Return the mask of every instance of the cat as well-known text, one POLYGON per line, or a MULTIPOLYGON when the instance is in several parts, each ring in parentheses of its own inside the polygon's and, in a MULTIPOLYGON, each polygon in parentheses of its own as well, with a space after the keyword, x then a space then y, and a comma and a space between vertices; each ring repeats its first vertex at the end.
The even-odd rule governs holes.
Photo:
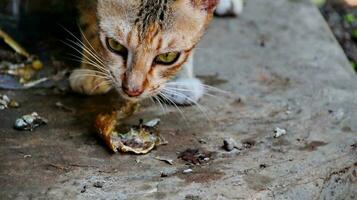
POLYGON ((205 92, 205 86, 193 75, 193 57, 195 47, 205 32, 216 10, 216 15, 238 15, 242 10, 244 0, 117 0, 82 0, 79 6, 81 14, 82 42, 72 42, 74 46, 83 48, 81 68, 74 70, 70 76, 70 85, 75 92, 90 95, 104 94, 114 88, 125 100, 136 102, 140 100, 158 95, 170 102, 180 105, 190 105, 199 100, 205 92))

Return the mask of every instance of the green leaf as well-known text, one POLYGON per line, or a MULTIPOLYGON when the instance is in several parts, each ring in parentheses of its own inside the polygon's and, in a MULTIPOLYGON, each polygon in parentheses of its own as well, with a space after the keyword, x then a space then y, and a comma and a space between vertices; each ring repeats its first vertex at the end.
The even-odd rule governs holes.
POLYGON ((356 22, 357 20, 357 18, 352 13, 348 13, 350 14, 346 14, 344 17, 344 20, 349 23, 351 24, 356 22))

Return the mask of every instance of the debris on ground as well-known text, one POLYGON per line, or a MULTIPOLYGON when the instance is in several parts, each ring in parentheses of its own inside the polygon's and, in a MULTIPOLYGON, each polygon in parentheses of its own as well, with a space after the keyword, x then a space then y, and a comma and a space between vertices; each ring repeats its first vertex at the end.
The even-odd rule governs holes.
POLYGON ((177 170, 175 169, 166 169, 162 171, 161 172, 161 177, 168 177, 173 175, 177 173, 177 170))
POLYGON ((43 68, 42 62, 35 56, 30 54, 18 43, 10 36, 2 30, 0 28, 0 37, 14 52, 9 51, 1 49, 0 58, 1 58, 0 67, 0 74, 5 74, 17 77, 19 77, 19 83, 25 84, 32 80, 36 73, 43 68))
POLYGON ((200 196, 196 195, 186 195, 185 198, 185 200, 201 200, 202 198, 200 196))
POLYGON ((106 143, 110 149, 114 152, 131 152, 137 154, 145 154, 149 152, 156 146, 162 145, 167 143, 159 134, 158 125, 160 120, 156 119, 150 121, 146 123, 143 123, 143 120, 140 120, 139 125, 132 126, 129 131, 124 133, 120 133, 116 130, 118 118, 123 118, 135 112, 137 105, 132 103, 129 103, 122 107, 120 111, 115 111, 110 114, 102 114, 97 116, 95 123, 95 128, 97 132, 100 136, 106 143))
POLYGON ((256 141, 251 139, 247 139, 247 140, 242 141, 242 147, 240 148, 245 149, 249 149, 256 145, 256 141))
POLYGON ((206 163, 209 161, 210 161, 212 155, 210 152, 202 151, 198 149, 188 149, 179 154, 179 158, 189 163, 189 164, 198 165, 206 163))
POLYGON ((14 128, 18 130, 25 130, 32 131, 36 128, 43 125, 46 125, 48 121, 45 119, 41 117, 35 112, 34 112, 31 114, 25 115, 15 121, 14 128))
POLYGON ((260 169, 264 169, 268 167, 267 166, 266 164, 260 164, 259 167, 260 169))
POLYGON ((93 186, 97 188, 103 188, 104 184, 104 182, 98 181, 94 183, 93 186))
POLYGON ((185 169, 185 171, 184 169, 182 173, 185 174, 192 173, 194 171, 191 169, 185 169))
POLYGON ((87 187, 88 186, 84 185, 80 192, 83 193, 85 193, 87 188, 87 187))
POLYGON ((274 138, 278 138, 288 133, 287 132, 285 129, 282 129, 277 127, 274 131, 275 135, 274 138))
POLYGON ((4 95, 0 94, 0 110, 4 110, 8 108, 18 108, 20 106, 18 102, 9 98, 7 95, 4 95))
POLYGON ((162 161, 168 164, 173 165, 174 164, 174 160, 173 159, 169 159, 160 157, 155 157, 156 160, 162 161))
POLYGON ((225 140, 224 138, 223 145, 223 149, 224 149, 229 152, 231 151, 238 146, 235 140, 231 138, 226 138, 225 140))
POLYGON ((69 107, 65 105, 61 102, 57 102, 56 101, 55 106, 60 109, 68 112, 74 113, 77 111, 73 108, 69 107))

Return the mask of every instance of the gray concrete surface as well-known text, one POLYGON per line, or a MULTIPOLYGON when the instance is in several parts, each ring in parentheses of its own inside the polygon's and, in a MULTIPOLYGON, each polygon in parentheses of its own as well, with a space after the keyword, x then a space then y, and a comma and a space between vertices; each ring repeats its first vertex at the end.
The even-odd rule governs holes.
POLYGON ((146 119, 162 117, 161 134, 169 141, 168 145, 159 147, 147 155, 110 154, 92 131, 91 126, 95 113, 107 109, 109 104, 114 104, 119 100, 113 95, 89 99, 71 94, 58 94, 51 91, 27 91, 23 92, 5 91, 8 95, 23 103, 21 109, 0 111, 0 199, 215 199, 357 199, 357 80, 344 54, 318 12, 308 1, 288 0, 249 0, 244 14, 238 19, 216 19, 199 48, 196 58, 197 73, 209 84, 231 92, 231 95, 219 95, 221 99, 207 97, 200 102, 208 109, 207 113, 210 122, 193 107, 182 108, 187 118, 187 122, 171 107, 166 115, 159 108, 146 103, 141 111, 126 123, 134 123, 141 117, 146 119), (18 116, 35 110, 50 120, 49 124, 30 133, 12 130, 13 120, 18 116), (212 152, 212 157, 208 163, 198 166, 190 166, 178 158, 178 153, 188 148, 198 148, 212 152), (221 148, 224 138, 230 137, 241 143, 250 144, 249 148, 227 152, 221 148), (75 114, 58 109, 53 105, 58 101, 76 109, 75 114), (274 129, 278 127, 287 130, 287 134, 274 139, 274 129), (174 165, 169 165, 153 158, 157 156, 174 159, 174 165), (103 182, 103 188, 92 186, 97 181, 103 182), (169 177, 160 177, 161 171, 169 172, 169 177), (187 174, 181 172, 190 167, 194 172, 187 174))

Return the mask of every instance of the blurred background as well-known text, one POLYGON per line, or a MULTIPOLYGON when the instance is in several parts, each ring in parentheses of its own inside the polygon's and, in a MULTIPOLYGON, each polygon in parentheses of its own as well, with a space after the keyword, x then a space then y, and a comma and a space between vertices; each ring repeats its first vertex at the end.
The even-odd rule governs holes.
MULTIPOLYGON (((66 27, 72 31, 77 31, 77 23, 76 19, 77 13, 74 5, 74 1, 64 0, 0 0, 0 28, 5 30, 28 49, 34 51, 41 52, 50 50, 54 52, 53 56, 60 56, 55 53, 62 50, 62 43, 55 43, 66 35, 61 25, 66 27), (47 48, 50 44, 55 44, 58 48, 47 48)), ((320 9, 323 15, 329 24, 336 37, 345 51, 355 70, 357 67, 357 0, 312 0, 320 9)), ((4 48, 2 44, 1 48, 4 48)))
MULTIPOLYGON (((31 74, 31 80, 34 80, 54 74, 63 73, 63 68, 72 68, 78 66, 78 62, 73 62, 69 55, 74 53, 70 48, 62 43, 67 39, 74 39, 63 27, 69 30, 76 35, 78 35, 78 23, 77 19, 78 15, 74 1, 64 0, 0 0, 0 28, 12 37, 28 51, 37 56, 47 66, 39 72, 31 74)), ((345 52, 353 68, 357 71, 357 0, 311 0, 319 8, 345 52)), ((11 75, 4 73, 4 68, 9 69, 3 65, 0 69, 0 88, 7 89, 20 89, 24 87, 11 75)), ((0 39, 0 61, 7 58, 11 49, 0 39)), ((55 83, 47 81, 47 87, 51 86, 55 83)), ((29 79, 21 82, 30 81, 29 79)))
POLYGON ((336 37, 339 42, 343 48, 355 71, 357 70, 357 0, 313 0, 319 7, 322 13, 336 37))

